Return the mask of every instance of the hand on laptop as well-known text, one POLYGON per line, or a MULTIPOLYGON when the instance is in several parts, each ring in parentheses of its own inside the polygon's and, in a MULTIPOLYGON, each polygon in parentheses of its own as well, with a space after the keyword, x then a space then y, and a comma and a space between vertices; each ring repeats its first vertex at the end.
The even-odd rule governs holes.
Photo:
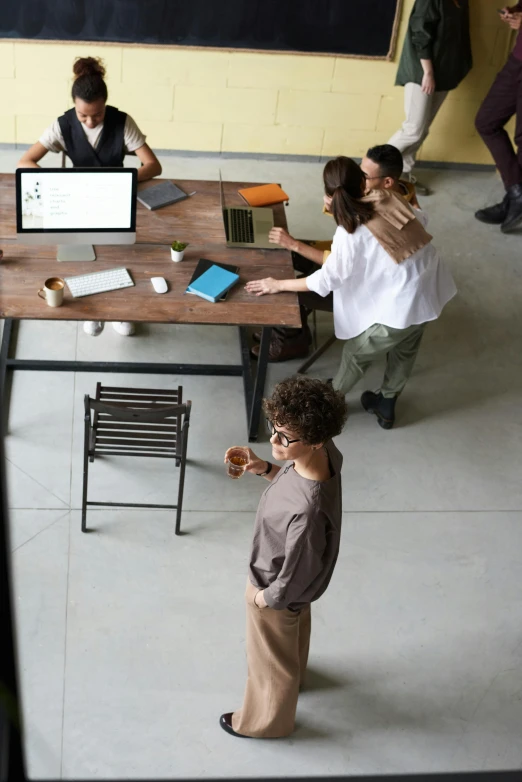
POLYGON ((269 241, 272 243, 277 244, 286 249, 297 251, 297 240, 292 237, 284 228, 274 227, 269 231, 269 241))

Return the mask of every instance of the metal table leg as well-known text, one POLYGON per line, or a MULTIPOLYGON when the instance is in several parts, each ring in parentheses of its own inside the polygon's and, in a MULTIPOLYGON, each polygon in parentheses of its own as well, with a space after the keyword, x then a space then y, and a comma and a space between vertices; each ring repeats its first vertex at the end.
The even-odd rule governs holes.
POLYGON ((257 441, 261 411, 261 405, 264 391, 267 369, 272 327, 263 327, 261 339, 254 386, 253 397, 250 412, 248 428, 249 434, 249 442, 253 442, 257 441))

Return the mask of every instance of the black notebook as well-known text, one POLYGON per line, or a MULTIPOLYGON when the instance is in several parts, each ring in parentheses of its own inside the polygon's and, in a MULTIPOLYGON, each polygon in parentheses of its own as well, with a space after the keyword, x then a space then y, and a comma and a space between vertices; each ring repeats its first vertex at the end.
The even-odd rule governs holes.
POLYGON ((137 196, 137 200, 149 209, 154 210, 184 200, 190 196, 171 181, 165 181, 138 192, 137 196))
MULTIPOLYGON (((218 266, 223 269, 236 274, 239 272, 239 267, 217 262, 207 259, 201 258, 198 262, 197 266, 189 282, 189 286, 204 273, 213 266, 218 266)), ((228 291, 221 297, 220 301, 226 300, 228 294, 228 291)), ((187 290, 186 293, 193 293, 187 290)))

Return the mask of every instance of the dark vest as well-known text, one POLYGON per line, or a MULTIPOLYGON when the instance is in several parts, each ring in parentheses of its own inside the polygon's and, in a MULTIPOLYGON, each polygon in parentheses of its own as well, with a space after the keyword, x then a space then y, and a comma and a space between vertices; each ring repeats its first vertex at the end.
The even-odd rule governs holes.
POLYGON ((112 106, 106 106, 102 132, 96 148, 91 146, 78 119, 74 108, 65 112, 58 120, 63 137, 67 154, 75 167, 123 167, 124 153, 124 128, 127 115, 112 106))

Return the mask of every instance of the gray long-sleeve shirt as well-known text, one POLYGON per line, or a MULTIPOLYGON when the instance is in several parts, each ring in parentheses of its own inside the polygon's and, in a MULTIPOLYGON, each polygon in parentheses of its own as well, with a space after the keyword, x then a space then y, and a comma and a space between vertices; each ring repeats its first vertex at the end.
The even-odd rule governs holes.
POLYGON ((320 482, 304 478, 296 472, 291 461, 281 469, 262 495, 256 517, 250 565, 250 579, 253 585, 264 590, 264 597, 270 607, 279 610, 287 608, 297 610, 318 599, 327 588, 335 566, 339 550, 342 515, 342 501, 341 480, 342 454, 330 440, 325 446, 328 452, 331 474, 330 479, 320 482))

